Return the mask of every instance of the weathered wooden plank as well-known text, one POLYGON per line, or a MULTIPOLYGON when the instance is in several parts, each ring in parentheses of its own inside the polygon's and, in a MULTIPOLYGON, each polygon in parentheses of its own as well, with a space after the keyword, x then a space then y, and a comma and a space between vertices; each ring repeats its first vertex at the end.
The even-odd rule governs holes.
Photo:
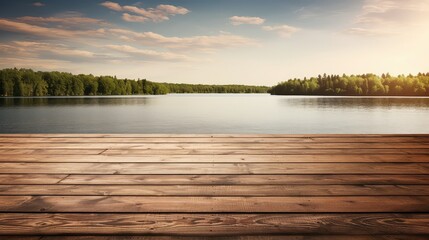
POLYGON ((68 174, 429 174, 429 163, 218 163, 214 164, 202 163, 107 163, 0 163, 0 173, 9 173, 68 174))
POLYGON ((113 174, 123 167, 131 167, 131 165, 126 166, 121 164, 115 163, 56 163, 0 163, 0 173, 4 173, 43 174, 69 174, 73 173, 80 174, 113 174))
POLYGON ((356 184, 373 185, 390 185, 400 184, 413 185, 427 185, 429 182, 429 175, 354 175, 346 174, 336 175, 328 174, 322 175, 318 174, 304 175, 182 175, 109 175, 71 174, 73 175, 59 174, 0 174, 0 184, 4 184, 8 185, 15 184, 25 184, 29 185, 38 184, 73 184, 130 185, 157 185, 161 184, 196 185, 226 185, 230 184, 249 185, 282 185, 299 184, 320 185, 331 184, 352 185, 356 184))
POLYGON ((154 196, 368 196, 399 195, 422 196, 429 195, 429 185, 66 185, 0 185, 0 195, 6 196, 11 195, 53 196, 154 196))
POLYGON ((152 155, 133 156, 121 155, 33 155, 0 154, 0 162, 77 162, 134 163, 144 162, 163 163, 259 163, 276 163, 299 163, 336 162, 352 163, 367 162, 395 162, 402 163, 423 162, 421 163, 429 162, 429 155, 152 155))
POLYGON ((249 235, 262 234, 266 235, 279 234, 348 234, 429 234, 429 214, 423 214, 288 214, 24 214, 16 213, 12 214, 2 213, 0 217, 0 234, 38 234, 42 235, 63 234, 129 234, 151 235, 155 234, 168 235, 194 235, 198 236, 211 235, 249 235))
MULTIPOLYGON (((45 236, 40 240, 428 240, 429 235, 280 235, 238 236, 199 236, 195 237, 185 236, 139 236, 135 235, 131 236, 130 235, 120 236, 102 236, 97 235, 93 236, 45 236)), ((11 240, 19 240, 13 238, 11 240)), ((25 237, 23 240, 27 240, 25 237)))
POLYGON ((1 201, 0 209, 8 209, 16 207, 28 201, 32 200, 32 197, 30 196, 0 196, 0 203, 1 201), (3 203, 2 199, 3 197, 5 201, 3 203))
POLYGON ((0 137, 5 138, 9 137, 30 138, 54 137, 59 138, 306 138, 310 137, 329 138, 348 138, 352 137, 355 138, 378 137, 382 138, 387 137, 429 137, 429 134, 61 134, 63 133, 57 134, 50 133, 48 134, 0 134, 0 137))
POLYGON ((21 155, 24 154, 30 155, 35 154, 53 154, 60 155, 58 154, 65 155, 95 155, 100 154, 106 150, 108 149, 0 149, 0 154, 6 154, 10 155, 17 154, 21 155))
POLYGON ((0 184, 55 184, 62 180, 63 179, 69 175, 66 174, 0 174, 0 184))
POLYGON ((0 149, 91 149, 132 150, 215 150, 262 150, 266 149, 275 150, 294 150, 309 149, 316 150, 331 149, 335 150, 344 149, 378 149, 382 150, 411 149, 420 149, 429 151, 429 143, 298 143, 300 144, 294 143, 181 143, 179 144, 171 143, 98 143, 0 143, 0 149))
MULTIPOLYGON (((93 137, 75 138, 47 137, 33 137, 29 138, 17 137, 0 137, 0 143, 75 143, 292 143, 331 142, 335 140, 334 138, 319 138, 315 140, 312 138, 221 138, 193 137, 191 138, 187 137, 165 138, 141 137, 134 138, 130 137, 120 138, 122 137, 93 137)), ((405 143, 409 142, 422 143, 426 142, 426 138, 418 137, 394 137, 390 138, 385 138, 385 142, 390 142, 405 143)), ((335 138, 340 142, 358 142, 367 139, 368 142, 380 142, 380 138, 335 138)))
POLYGON ((47 155, 51 154, 58 155, 60 154, 65 155, 95 155, 99 154, 112 155, 339 155, 349 154, 352 155, 374 155, 387 154, 408 155, 412 154, 425 155, 429 155, 429 149, 350 149, 101 149, 60 149, 33 149, 29 148, 21 149, 0 149, 0 154, 7 154, 11 155, 16 154, 38 154, 47 155))
MULTIPOLYGON (((59 184, 107 184, 111 185, 120 184, 143 184, 147 185, 168 184, 205 185, 214 185, 237 184, 243 185, 258 184, 313 184, 379 184, 420 184, 427 185, 429 182, 429 175, 384 175, 380 174, 374 175, 331 175, 333 174, 323 175, 312 174, 310 175, 70 175, 63 179, 59 184)), ((31 184, 31 182, 20 177, 16 184, 31 184)), ((3 184, 14 184, 16 177, 10 181, 3 180, 3 184)), ((10 179, 8 177, 2 178, 0 174, 0 179, 10 179)), ((26 175, 18 175, 23 177, 26 175)))
MULTIPOLYGON (((102 153, 108 155, 211 155, 276 155, 322 155, 345 154, 374 155, 381 154, 402 154, 400 155, 418 154, 429 155, 429 149, 304 149, 232 149, 108 149, 102 153)), ((49 152, 55 149, 39 149, 44 154, 54 154, 49 152)), ((68 149, 68 151, 73 151, 72 149, 68 149)))
POLYGON ((42 236, 17 236, 3 235, 5 236, 0 236, 0 239, 11 240, 41 240, 42 238, 42 236))
MULTIPOLYGON (((398 234, 427 234, 429 203, 428 189, 429 179, 429 135, 235 135, 231 134, 215 135, 140 134, 136 135, 93 134, 75 135, 64 134, 50 135, 24 135, 0 136, 0 196, 0 234, 80 234, 138 234, 161 235, 193 235, 200 240, 202 235, 216 236, 248 234, 252 235, 269 234, 273 235, 292 234, 293 239, 313 239, 313 234, 377 234, 373 236, 325 236, 325 239, 377 239, 412 239, 410 235, 394 236, 398 234), (403 219, 405 215, 417 215, 418 219, 403 219), (368 218, 387 215, 391 217, 372 220, 368 218)), ((266 236, 251 236, 255 239, 276 239, 266 236)), ((288 239, 288 236, 275 236, 279 239, 288 239)), ((74 236, 84 240, 86 236, 74 236)))
POLYGON ((205 137, 178 137, 174 138, 170 137, 168 138, 140 137, 132 138, 134 137, 85 137, 81 138, 73 137, 64 138, 60 137, 32 137, 28 138, 18 137, 0 137, 0 142, 3 143, 381 143, 379 142, 388 143, 425 143, 429 142, 429 137, 389 137, 387 136, 380 139, 380 137, 339 137, 335 138, 311 137, 275 137, 268 138, 264 137, 247 138, 238 136, 233 138, 205 137))
POLYGON ((207 213, 224 213, 228 212, 255 213, 320 213, 325 212, 348 213, 371 212, 375 213, 392 212, 402 213, 407 212, 419 212, 423 213, 429 211, 429 196, 366 196, 298 197, 181 197, 171 196, 163 197, 141 196, 30 196, 0 196, 0 212, 51 212, 67 213, 71 212, 88 213, 94 212, 105 213, 109 212, 122 213, 166 213, 170 212, 207 213))

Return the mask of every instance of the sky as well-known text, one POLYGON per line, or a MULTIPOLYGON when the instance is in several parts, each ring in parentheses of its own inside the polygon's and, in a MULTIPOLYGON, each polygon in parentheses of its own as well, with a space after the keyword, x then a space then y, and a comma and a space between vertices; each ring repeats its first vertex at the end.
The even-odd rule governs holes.
POLYGON ((0 0, 0 68, 18 67, 44 71, 59 71, 99 75, 113 75, 119 78, 144 79, 160 82, 227 84, 272 85, 293 78, 311 77, 320 74, 356 74, 371 73, 412 74, 429 71, 429 0, 149 0, 145 1, 131 0, 100 1, 96 0, 43 0, 39 1, 23 0, 0 0))

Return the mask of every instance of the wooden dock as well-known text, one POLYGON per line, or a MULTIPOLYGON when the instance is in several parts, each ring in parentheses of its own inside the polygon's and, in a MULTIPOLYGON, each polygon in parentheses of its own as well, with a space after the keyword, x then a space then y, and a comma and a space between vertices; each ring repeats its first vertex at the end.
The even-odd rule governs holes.
POLYGON ((429 135, 222 135, 74 134, 0 134, 0 239, 53 240, 59 239, 74 240, 213 239, 269 240, 278 239, 294 240, 345 239, 355 240, 380 239, 429 239, 429 135))

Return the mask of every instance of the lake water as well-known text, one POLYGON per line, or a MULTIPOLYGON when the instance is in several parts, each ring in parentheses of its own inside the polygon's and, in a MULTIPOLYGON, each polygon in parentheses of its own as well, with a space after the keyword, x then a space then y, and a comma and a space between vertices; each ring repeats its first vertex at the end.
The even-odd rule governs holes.
POLYGON ((176 94, 163 96, 138 96, 76 97, 22 98, 0 98, 0 133, 7 133, 285 133, 429 133, 429 98, 389 97, 341 97, 271 96, 267 94, 176 94))

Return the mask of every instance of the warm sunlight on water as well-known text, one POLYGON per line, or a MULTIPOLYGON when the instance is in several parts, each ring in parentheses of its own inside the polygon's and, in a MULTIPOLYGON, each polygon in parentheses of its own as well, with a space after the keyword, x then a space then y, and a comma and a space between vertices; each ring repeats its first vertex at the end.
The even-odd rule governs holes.
POLYGON ((343 97, 274 96, 263 94, 243 94, 239 95, 217 94, 185 94, 181 95, 109 97, 22 98, 0 98, 0 132, 5 133, 429 133, 429 98, 385 97, 381 98, 343 97))

